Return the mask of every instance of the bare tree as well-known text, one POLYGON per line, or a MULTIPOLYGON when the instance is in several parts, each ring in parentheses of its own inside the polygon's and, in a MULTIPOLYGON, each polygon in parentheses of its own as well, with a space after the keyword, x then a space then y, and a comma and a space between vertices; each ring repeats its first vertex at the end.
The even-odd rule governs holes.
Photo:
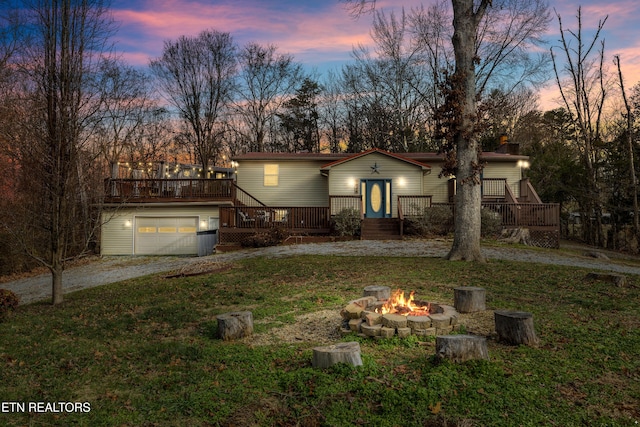
MULTIPOLYGON (((420 138, 424 136, 425 123, 428 119, 425 110, 425 96, 428 92, 429 81, 423 61, 419 44, 412 39, 408 26, 408 20, 404 12, 398 16, 393 13, 387 15, 382 11, 375 11, 371 35, 375 45, 373 53, 361 46, 353 52, 356 63, 343 69, 344 90, 348 95, 349 103, 358 105, 358 112, 365 120, 362 130, 363 136, 370 141, 370 146, 401 152, 415 151, 417 146, 421 145, 420 138)), ((357 111, 352 107, 352 114, 357 111)))
POLYGON ((476 38, 476 57, 478 62, 475 68, 476 76, 476 91, 480 96, 498 87, 506 93, 516 90, 523 90, 531 86, 537 87, 548 79, 548 55, 539 48, 545 44, 542 37, 551 19, 547 0, 491 0, 490 4, 491 8, 484 16, 479 25, 476 38))
POLYGON ((149 76, 142 72, 115 60, 105 59, 100 62, 99 73, 96 80, 96 92, 100 94, 100 114, 95 118, 94 137, 96 148, 108 165, 117 165, 119 161, 138 162, 149 162, 162 158, 171 139, 168 112, 153 96, 149 76))
POLYGON ((437 125, 434 121, 437 111, 444 102, 440 87, 444 84, 444 80, 447 74, 442 70, 452 70, 454 66, 454 55, 451 40, 453 32, 451 11, 448 5, 450 0, 439 0, 431 4, 427 8, 421 7, 413 10, 409 17, 414 35, 414 39, 420 50, 421 60, 426 69, 427 79, 426 91, 423 96, 427 113, 427 128, 433 133, 437 125))
MULTIPOLYGON (((441 109, 447 121, 441 124, 446 131, 449 143, 444 147, 450 149, 448 166, 442 171, 446 174, 455 173, 457 188, 455 206, 455 232, 453 244, 447 258, 453 260, 485 261, 480 248, 481 226, 480 218, 481 206, 480 176, 482 169, 478 139, 479 125, 478 98, 490 80, 498 74, 508 59, 517 52, 525 52, 530 42, 535 42, 537 38, 546 28, 545 13, 547 6, 545 1, 527 0, 451 0, 453 12, 453 29, 452 42, 455 60, 455 70, 446 83, 448 102, 441 109), (501 25, 483 25, 492 5, 491 12, 497 15, 501 25), (502 33, 485 37, 491 29, 503 29, 502 33), (520 13, 500 14, 506 8, 520 13), (536 14, 542 15, 540 20, 536 20, 536 14), (488 45, 482 49, 484 39, 488 45), (497 50, 490 49, 495 43, 497 50), (486 58, 479 57, 484 53, 486 58)), ((352 12, 359 13, 375 5, 375 0, 341 0, 350 7, 352 12)))
POLYGON ((250 151, 265 151, 266 147, 265 141, 269 127, 280 111, 283 104, 292 97, 298 84, 303 78, 301 65, 295 63, 291 55, 276 53, 277 49, 274 45, 262 46, 256 43, 249 43, 241 51, 239 55, 241 70, 240 77, 239 94, 236 107, 249 131, 247 136, 250 151))
POLYGON ((563 55, 563 62, 558 59, 555 48, 551 49, 555 75, 562 101, 577 130, 576 140, 580 153, 580 158, 587 172, 586 187, 580 202, 584 219, 595 217, 595 222, 585 221, 583 230, 585 241, 602 247, 604 240, 602 221, 602 203, 599 182, 600 169, 596 166, 601 153, 603 111, 607 94, 606 71, 604 65, 604 40, 598 43, 606 18, 599 22, 592 40, 588 42, 583 34, 581 9, 578 9, 577 20, 578 30, 565 30, 561 17, 557 14, 561 37, 560 41, 561 45, 557 51, 563 55))
POLYGON ((194 150, 196 158, 205 171, 211 163, 216 164, 222 151, 223 137, 226 130, 225 121, 229 111, 237 70, 236 49, 229 34, 211 30, 201 32, 197 37, 181 36, 178 40, 165 42, 162 56, 151 61, 150 67, 158 82, 160 88, 166 98, 177 111, 184 125, 180 140, 194 150))
POLYGON ((321 84, 324 89, 321 98, 319 107, 320 119, 325 133, 325 137, 328 141, 329 149, 330 153, 337 153, 342 151, 341 142, 346 138, 346 121, 344 103, 342 102, 343 94, 342 86, 339 81, 339 78, 335 72, 330 71, 324 80, 321 84))
POLYGON ((626 124, 626 142, 629 165, 630 184, 633 204, 633 231, 636 239, 640 238, 640 215, 638 199, 638 188, 636 171, 635 167, 634 142, 634 116, 631 104, 627 96, 623 77, 620 57, 616 55, 613 60, 617 67, 619 84, 624 104, 625 110, 623 114, 626 124))
MULTIPOLYGON (((504 135, 513 137, 516 131, 516 126, 520 123, 522 118, 537 110, 538 106, 537 102, 538 98, 537 94, 530 88, 523 88, 507 92, 497 89, 492 90, 489 94, 482 99, 482 120, 484 124, 481 139, 483 151, 492 151, 499 145, 500 137, 504 135)), ((515 140, 522 143, 517 137, 515 140)))
POLYGON ((66 260, 88 244, 87 226, 91 191, 87 188, 92 181, 91 157, 87 155, 87 125, 91 116, 96 113, 94 96, 88 83, 97 63, 95 59, 99 54, 107 51, 107 42, 113 28, 110 14, 105 2, 101 0, 33 0, 25 3, 25 11, 30 30, 19 64, 23 79, 23 90, 22 141, 20 148, 20 164, 23 195, 21 207, 25 218, 29 218, 29 226, 24 229, 21 241, 30 255, 48 268, 52 274, 52 304, 63 302, 62 277, 66 260))

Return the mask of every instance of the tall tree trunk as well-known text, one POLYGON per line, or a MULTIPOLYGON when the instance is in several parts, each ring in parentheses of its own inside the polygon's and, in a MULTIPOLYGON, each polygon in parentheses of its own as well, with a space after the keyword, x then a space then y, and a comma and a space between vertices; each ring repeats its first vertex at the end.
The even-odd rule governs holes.
POLYGON ((456 63, 454 80, 460 83, 460 87, 458 119, 459 123, 454 139, 457 155, 457 166, 456 179, 457 191, 455 203, 455 221, 454 238, 451 250, 447 256, 448 260, 486 261, 480 249, 481 229, 481 201, 479 145, 475 130, 477 114, 475 60, 476 30, 490 0, 483 0, 475 12, 473 0, 452 0, 454 15, 454 34, 452 39, 456 63))
POLYGON ((59 304, 63 302, 63 273, 64 267, 62 262, 54 262, 50 269, 52 276, 52 304, 55 305, 59 304))
POLYGON ((617 66, 619 82, 624 103, 626 112, 625 116, 626 120, 626 141, 628 153, 630 184, 633 203, 633 230, 634 236, 638 239, 640 239, 640 217, 638 198, 637 192, 638 188, 635 167, 633 140, 633 115, 631 107, 627 98, 624 83, 619 56, 615 56, 615 62, 617 66))

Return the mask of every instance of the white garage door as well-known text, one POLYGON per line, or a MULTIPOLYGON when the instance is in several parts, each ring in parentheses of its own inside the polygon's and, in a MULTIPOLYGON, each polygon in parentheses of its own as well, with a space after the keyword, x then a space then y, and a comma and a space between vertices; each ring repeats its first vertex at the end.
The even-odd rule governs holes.
POLYGON ((195 255, 198 253, 197 236, 197 217, 136 217, 136 224, 134 251, 136 255, 195 255))

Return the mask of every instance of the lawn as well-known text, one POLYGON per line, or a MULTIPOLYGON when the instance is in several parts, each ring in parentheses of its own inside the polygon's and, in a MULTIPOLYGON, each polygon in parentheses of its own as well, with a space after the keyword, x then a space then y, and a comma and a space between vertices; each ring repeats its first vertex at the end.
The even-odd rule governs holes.
POLYGON ((279 259, 265 258, 249 259, 225 266, 213 274, 178 278, 151 276, 70 294, 63 305, 55 308, 45 303, 22 306, 0 326, 0 425, 19 426, 371 426, 632 426, 640 423, 640 280, 631 275, 625 287, 582 280, 589 270, 493 260, 484 265, 425 258, 303 256, 279 259), (337 313, 349 300, 361 297, 363 288, 371 283, 415 291, 420 299, 451 304, 455 286, 481 286, 487 290, 487 308, 531 311, 540 343, 537 348, 505 346, 490 336, 488 342, 490 360, 454 364, 436 360, 433 339, 395 339, 378 341, 351 336, 333 338, 319 322, 317 328, 309 320, 316 313, 337 313), (363 363, 362 367, 339 365, 323 370, 311 367, 312 348, 331 340, 360 341, 363 363), (253 311, 255 336, 236 342, 216 340, 217 314, 241 310, 253 311), (39 413, 22 413, 18 405, 41 404, 39 413))

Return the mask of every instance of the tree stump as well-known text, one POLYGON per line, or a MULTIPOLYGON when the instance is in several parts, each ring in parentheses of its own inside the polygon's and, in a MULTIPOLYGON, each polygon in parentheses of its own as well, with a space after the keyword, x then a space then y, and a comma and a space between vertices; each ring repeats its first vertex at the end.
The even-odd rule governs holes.
POLYGON ((481 359, 488 360, 489 358, 486 340, 484 337, 469 335, 447 335, 436 337, 436 356, 441 359, 447 359, 457 363, 477 359, 481 359))
POLYGON ((360 346, 358 342, 345 342, 333 345, 321 347, 317 347, 313 349, 312 366, 318 368, 326 368, 338 363, 344 363, 355 366, 361 366, 362 362, 360 354, 360 346))
POLYGON ((480 311, 484 311, 486 306, 485 307, 486 292, 484 288, 478 287, 458 287, 454 289, 454 306, 457 311, 461 313, 468 313, 480 311))
POLYGON ((233 340, 249 336, 253 333, 253 319, 252 312, 246 311, 241 312, 233 312, 222 314, 217 316, 218 326, 218 337, 225 341, 233 340))
POLYGON ((511 344, 518 345, 522 344, 532 346, 536 346, 539 342, 534 329, 533 316, 531 313, 515 311, 496 311, 494 315, 496 331, 498 335, 499 340, 511 344))
POLYGON ((390 287, 377 285, 372 285, 364 288, 364 292, 363 296, 374 296, 378 300, 387 300, 391 297, 391 292, 390 287))
POLYGON ((523 228, 517 228, 510 230, 503 230, 502 235, 502 240, 508 243, 517 244, 522 244, 530 246, 531 244, 531 240, 530 233, 529 229, 523 228))

